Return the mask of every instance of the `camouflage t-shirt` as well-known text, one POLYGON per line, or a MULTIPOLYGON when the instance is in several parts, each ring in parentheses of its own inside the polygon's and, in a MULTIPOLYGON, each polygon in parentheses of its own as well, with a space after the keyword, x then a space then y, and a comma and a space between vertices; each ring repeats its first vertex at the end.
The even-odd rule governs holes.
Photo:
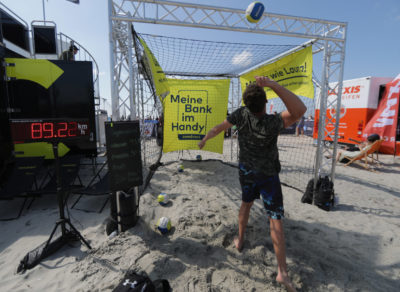
POLYGON ((279 158, 277 143, 277 139, 280 132, 284 127, 283 119, 280 114, 270 115, 266 114, 260 117, 255 116, 247 107, 241 107, 227 117, 227 121, 237 127, 238 131, 238 137, 240 150, 239 157, 239 162, 244 165, 246 169, 264 173, 266 175, 275 175, 279 173, 281 169, 279 158))

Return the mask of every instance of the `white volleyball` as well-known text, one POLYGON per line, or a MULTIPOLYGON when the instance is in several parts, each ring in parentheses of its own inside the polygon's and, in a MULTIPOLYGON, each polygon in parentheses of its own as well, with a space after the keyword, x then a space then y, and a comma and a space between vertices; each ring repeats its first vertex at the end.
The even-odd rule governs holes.
POLYGON ((163 234, 164 234, 168 233, 171 229, 171 220, 169 218, 165 217, 161 217, 157 222, 157 229, 163 234))
POLYGON ((256 1, 254 2, 253 2, 247 7, 246 12, 246 17, 249 22, 254 23, 258 22, 261 18, 264 12, 265 8, 263 4, 260 2, 256 1))
POLYGON ((158 203, 161 205, 166 206, 164 205, 168 204, 169 200, 168 194, 164 193, 160 193, 157 198, 158 203))

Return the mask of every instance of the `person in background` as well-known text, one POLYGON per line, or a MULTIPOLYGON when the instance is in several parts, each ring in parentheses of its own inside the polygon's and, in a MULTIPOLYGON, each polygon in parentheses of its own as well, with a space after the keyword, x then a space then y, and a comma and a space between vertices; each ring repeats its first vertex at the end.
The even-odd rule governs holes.
POLYGON ((303 115, 297 123, 296 128, 296 136, 303 135, 304 135, 304 128, 305 122, 305 118, 303 115))
MULTIPOLYGON (((224 138, 228 138, 231 137, 231 133, 232 129, 231 128, 227 128, 226 130, 225 128, 224 134, 224 138)), ((227 113, 227 117, 230 115, 228 111, 227 113)))
POLYGON ((158 146, 163 146, 163 131, 164 117, 162 112, 161 115, 158 117, 156 127, 156 142, 158 146))
POLYGON ((380 140, 380 136, 375 133, 368 136, 366 141, 362 142, 358 145, 349 147, 345 149, 341 150, 338 151, 336 157, 336 162, 339 162, 346 163, 350 160, 344 157, 352 158, 357 157, 360 153, 362 151, 367 149, 371 147, 371 146, 375 141, 380 140))
POLYGON ((64 51, 60 57, 61 60, 69 61, 73 61, 75 60, 75 56, 77 53, 79 49, 75 45, 71 45, 68 50, 64 51))
POLYGON ((399 112, 397 125, 396 136, 396 141, 400 141, 400 109, 399 112))
POLYGON ((239 213, 239 234, 234 240, 235 247, 240 253, 244 244, 244 234, 248 221, 251 208, 255 199, 260 199, 260 193, 269 219, 271 236, 278 264, 278 272, 276 278, 278 282, 284 284, 289 291, 296 291, 288 275, 287 270, 284 233, 282 219, 284 215, 282 192, 279 174, 281 169, 277 144, 278 135, 285 128, 291 125, 304 115, 306 108, 302 101, 294 94, 276 82, 264 76, 260 77, 256 76, 256 83, 249 84, 243 94, 244 107, 239 108, 230 115, 220 124, 211 129, 198 144, 199 148, 203 148, 208 140, 213 138, 226 129, 235 126, 237 127, 240 152, 239 153, 239 179, 242 190, 242 201, 239 213), (288 109, 278 114, 266 114, 267 97, 263 87, 270 87, 280 98, 288 109))

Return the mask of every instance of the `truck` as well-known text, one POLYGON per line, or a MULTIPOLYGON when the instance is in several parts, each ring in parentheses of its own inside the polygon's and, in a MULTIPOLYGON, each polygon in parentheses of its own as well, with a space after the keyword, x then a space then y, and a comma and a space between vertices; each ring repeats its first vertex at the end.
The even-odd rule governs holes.
MULTIPOLYGON (((362 133, 367 123, 371 119, 378 107, 379 102, 384 92, 385 84, 393 80, 393 77, 374 77, 371 76, 343 81, 340 114, 340 118, 338 132, 338 142, 348 144, 357 144, 357 141, 363 141, 362 133)), ((336 104, 332 104, 331 101, 337 98, 337 92, 332 90, 328 92, 328 107, 326 111, 327 118, 335 120, 336 116, 336 104)), ((317 87, 316 94, 316 101, 314 125, 313 138, 317 140, 320 109, 320 91, 317 87)), ((332 131, 334 126, 330 124, 326 126, 326 131, 332 131)), ((335 88, 337 83, 331 83, 329 88, 335 88)))

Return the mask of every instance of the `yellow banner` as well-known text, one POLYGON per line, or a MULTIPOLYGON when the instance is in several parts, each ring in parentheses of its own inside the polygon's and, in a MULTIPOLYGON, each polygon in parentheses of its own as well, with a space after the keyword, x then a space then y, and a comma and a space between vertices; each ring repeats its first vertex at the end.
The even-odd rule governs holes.
POLYGON ((163 70, 162 69, 157 60, 149 48, 144 40, 138 36, 138 38, 142 45, 144 49, 145 55, 151 70, 152 77, 154 82, 156 93, 157 96, 161 97, 161 102, 164 97, 168 95, 170 89, 169 88, 168 82, 163 70))
MULTIPOLYGON (((310 46, 285 57, 273 63, 261 67, 251 71, 241 76, 240 77, 241 87, 243 93, 248 83, 255 82, 255 76, 266 76, 276 81, 283 86, 297 95, 310 98, 314 98, 314 88, 312 80, 312 66, 313 62, 312 53, 312 46, 310 46)), ((276 98, 277 96, 273 90, 269 88, 264 88, 267 95, 267 99, 276 98)))
MULTIPOLYGON (((219 124, 226 118, 229 93, 230 79, 216 80, 197 80, 167 79, 170 86, 170 94, 164 99, 164 142, 163 151, 168 152, 180 150, 194 149, 198 150, 198 143, 210 129, 219 124)), ((223 132, 220 135, 208 141, 203 150, 219 153, 223 153, 223 132)))

